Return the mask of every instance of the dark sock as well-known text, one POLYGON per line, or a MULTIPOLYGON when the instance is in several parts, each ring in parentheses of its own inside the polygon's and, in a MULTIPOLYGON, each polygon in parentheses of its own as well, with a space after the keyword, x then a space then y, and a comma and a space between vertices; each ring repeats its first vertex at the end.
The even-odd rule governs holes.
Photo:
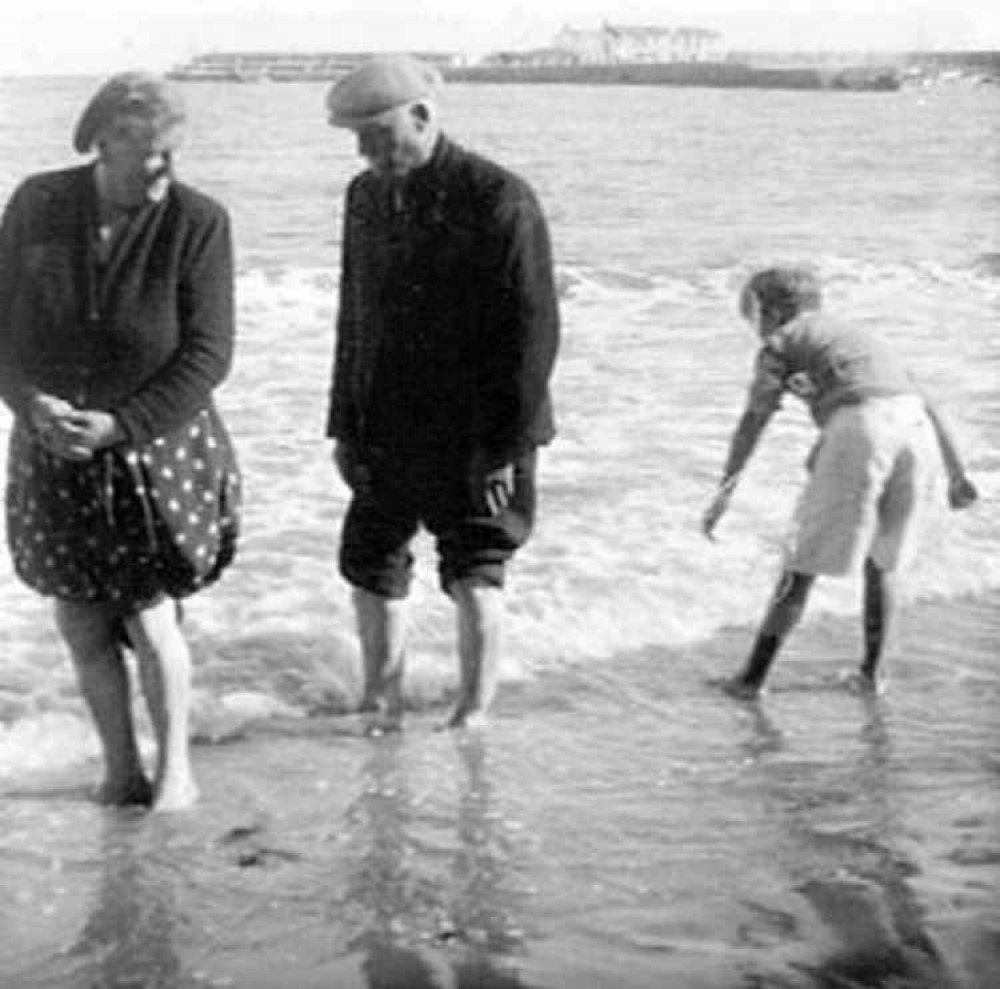
POLYGON ((763 683, 781 644, 781 639, 777 636, 760 634, 757 638, 744 670, 741 676, 743 682, 758 689, 763 683))

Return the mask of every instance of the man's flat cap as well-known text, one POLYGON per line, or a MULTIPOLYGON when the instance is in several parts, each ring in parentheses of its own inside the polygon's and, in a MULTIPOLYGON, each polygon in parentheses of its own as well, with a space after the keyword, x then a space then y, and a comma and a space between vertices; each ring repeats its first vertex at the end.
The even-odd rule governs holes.
POLYGON ((124 72, 112 77, 102 85, 88 103, 77 123, 73 140, 74 149, 83 154, 90 150, 99 134, 120 115, 131 115, 149 121, 159 134, 164 134, 181 123, 185 116, 183 103, 178 92, 159 76, 143 72, 124 72))
POLYGON ((437 69, 411 56, 393 54, 371 57, 335 83, 327 94, 328 121, 334 126, 355 129, 376 121, 382 114, 394 109, 432 96, 442 80, 437 69))

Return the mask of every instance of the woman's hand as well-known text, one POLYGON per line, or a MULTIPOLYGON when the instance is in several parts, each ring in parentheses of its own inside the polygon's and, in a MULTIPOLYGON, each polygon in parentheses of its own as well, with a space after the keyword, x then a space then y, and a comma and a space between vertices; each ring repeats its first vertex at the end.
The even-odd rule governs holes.
POLYGON ((72 448, 86 450, 90 455, 104 448, 124 440, 125 436, 115 416, 109 412, 97 410, 75 410, 70 414, 60 418, 59 427, 62 435, 72 448))
POLYGON ((39 443, 50 453, 61 458, 75 460, 89 460, 92 452, 77 441, 70 430, 71 417, 78 413, 72 404, 56 396, 43 393, 38 393, 31 398, 28 409, 28 419, 33 432, 39 443))

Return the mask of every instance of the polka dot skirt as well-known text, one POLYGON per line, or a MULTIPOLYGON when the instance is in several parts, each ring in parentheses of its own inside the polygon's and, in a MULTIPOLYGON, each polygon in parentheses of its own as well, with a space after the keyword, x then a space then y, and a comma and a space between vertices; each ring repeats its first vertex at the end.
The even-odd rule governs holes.
POLYGON ((8 541, 16 572, 24 582, 42 594, 71 600, 143 603, 164 594, 183 598, 216 580, 234 557, 239 527, 240 478, 233 448, 216 410, 208 408, 183 427, 140 448, 120 446, 105 450, 86 462, 68 461, 48 453, 20 423, 11 432, 6 499, 8 541))

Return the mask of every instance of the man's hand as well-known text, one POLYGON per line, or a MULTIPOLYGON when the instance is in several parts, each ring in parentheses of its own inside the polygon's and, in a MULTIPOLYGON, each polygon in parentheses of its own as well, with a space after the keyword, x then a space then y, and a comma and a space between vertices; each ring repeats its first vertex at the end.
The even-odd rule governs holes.
POLYGON ((499 466, 488 466, 488 462, 482 453, 475 453, 470 464, 469 475, 473 498, 478 510, 493 518, 508 507, 513 497, 515 488, 513 463, 504 464, 499 466))
POLYGON ((979 497, 977 489, 965 475, 960 473, 950 476, 948 486, 948 499, 950 507, 957 510, 965 508, 974 503, 979 497))
POLYGON ((487 511, 490 516, 499 515, 511 502, 514 492, 514 469, 513 464, 508 464, 486 473, 484 479, 483 489, 487 511))
POLYGON ((334 463, 344 482, 352 491, 358 491, 370 483, 370 473, 367 467, 361 463, 354 447, 350 444, 337 440, 334 445, 332 454, 334 463))

